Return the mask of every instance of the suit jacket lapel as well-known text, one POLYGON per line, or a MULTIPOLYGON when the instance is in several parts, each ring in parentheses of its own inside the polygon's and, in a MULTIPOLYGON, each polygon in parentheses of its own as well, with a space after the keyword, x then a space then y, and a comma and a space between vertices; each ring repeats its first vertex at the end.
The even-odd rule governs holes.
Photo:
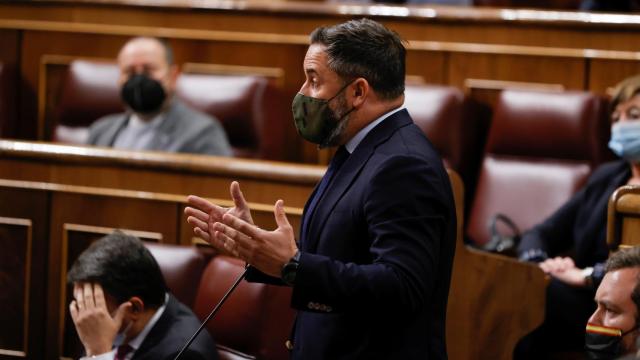
POLYGON ((303 250, 315 253, 317 249, 317 244, 324 226, 336 205, 357 177, 364 166, 372 156, 377 145, 386 140, 399 128, 413 122, 405 109, 393 114, 386 119, 369 132, 346 161, 336 174, 334 179, 327 189, 317 205, 313 216, 308 227, 308 232, 305 237, 307 244, 303 244, 303 250))
POLYGON ((179 130, 177 125, 180 121, 181 112, 180 109, 181 104, 179 102, 177 98, 172 99, 168 109, 163 115, 163 119, 158 128, 154 137, 149 144, 150 150, 165 150, 167 146, 176 135, 179 130))
POLYGON ((116 138, 118 134, 126 125, 131 115, 130 113, 124 113, 120 118, 116 119, 114 125, 108 128, 102 137, 102 141, 100 141, 95 145, 102 146, 113 146, 116 138))

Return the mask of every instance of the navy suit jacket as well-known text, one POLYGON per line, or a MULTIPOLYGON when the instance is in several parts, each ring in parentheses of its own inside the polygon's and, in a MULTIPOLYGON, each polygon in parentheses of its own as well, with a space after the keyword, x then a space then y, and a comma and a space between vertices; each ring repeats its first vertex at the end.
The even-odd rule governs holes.
MULTIPOLYGON (((445 318, 455 243, 456 221, 453 197, 448 176, 438 155, 423 133, 413 122, 406 109, 393 114, 371 130, 342 166, 318 203, 308 226, 308 231, 300 237, 301 258, 290 305, 299 310, 294 328, 292 358, 297 359, 446 359, 445 318)), ((249 279, 261 279, 254 273, 249 279)))
MULTIPOLYGON (((142 343, 139 349, 135 352, 132 360, 173 360, 184 345, 198 328, 201 322, 198 319, 188 307, 181 303, 174 297, 170 295, 169 299, 164 312, 142 343)), ((198 336, 183 355, 180 359, 189 360, 218 360, 216 345, 205 328, 198 336)))

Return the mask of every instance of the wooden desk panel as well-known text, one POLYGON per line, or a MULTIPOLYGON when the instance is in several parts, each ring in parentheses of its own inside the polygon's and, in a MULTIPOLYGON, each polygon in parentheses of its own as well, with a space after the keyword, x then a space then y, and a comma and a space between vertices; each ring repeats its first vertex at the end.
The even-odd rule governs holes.
POLYGON ((448 304, 446 333, 449 359, 476 359, 507 360, 512 359, 513 351, 518 340, 542 324, 544 319, 545 295, 548 279, 537 266, 519 262, 514 259, 478 251, 466 246, 463 241, 462 221, 463 215, 463 188, 459 177, 454 173, 449 173, 455 198, 458 221, 458 234, 448 304))
POLYGON ((0 359, 44 359, 44 354, 46 293, 46 266, 48 246, 48 194, 43 191, 10 188, 0 188, 0 238, 3 243, 1 252, 3 259, 0 266, 1 309, 3 309, 4 331, 12 331, 12 334, 0 333, 0 359), (14 247, 5 247, 4 242, 8 240, 16 243, 14 247), (14 298, 10 295, 13 291, 18 297, 14 298), (15 324, 15 327, 9 327, 5 324, 15 324))
POLYGON ((195 155, 177 154, 158 152, 131 152, 112 149, 78 146, 70 146, 42 143, 0 140, 0 178, 18 180, 39 181, 63 184, 112 188, 186 195, 193 194, 221 199, 229 199, 229 184, 235 180, 239 181, 246 198, 251 202, 273 205, 279 199, 283 199, 286 206, 303 207, 310 193, 325 171, 324 167, 318 166, 195 155))
MULTIPOLYGON (((218 177, 226 182, 224 189, 207 192, 193 192, 201 195, 222 194, 216 202, 228 206, 228 183, 231 178, 246 177, 245 195, 274 200, 251 205, 256 223, 263 228, 273 229, 273 204, 276 198, 284 197, 288 217, 296 232, 299 227, 303 201, 296 204, 289 200, 293 190, 307 195, 324 170, 320 167, 265 163, 238 160, 222 162, 214 165, 200 162, 208 157, 177 155, 157 158, 155 153, 138 153, 138 158, 122 157, 123 153, 110 149, 57 146, 46 144, 0 141, 0 177, 40 179, 41 183, 0 180, 0 194, 39 194, 49 200, 37 210, 46 213, 50 225, 43 239, 49 250, 47 282, 49 286, 47 306, 47 359, 53 359, 64 350, 69 355, 71 343, 66 343, 64 315, 66 299, 64 292, 64 272, 74 256, 89 243, 92 234, 100 234, 100 228, 122 227, 145 232, 151 237, 186 244, 192 243, 193 236, 189 227, 185 225, 183 211, 187 194, 169 194, 156 192, 152 188, 166 186, 171 177, 182 191, 207 189, 206 177, 218 177), (129 178, 147 179, 146 191, 135 189, 120 190, 115 187, 130 185, 129 178), (111 182, 110 189, 76 185, 78 181, 111 182), (96 169, 108 168, 111 176, 95 176, 91 181, 89 168, 96 169), (72 185, 51 184, 51 179, 66 180, 72 185), (151 222, 144 215, 153 213, 155 221, 151 222)), ((457 176, 452 175, 457 207, 458 229, 457 247, 450 292, 447 325, 448 346, 451 359, 476 359, 478 353, 489 354, 491 359, 508 359, 517 340, 540 324, 544 313, 544 275, 537 267, 467 249, 462 240, 462 184, 457 176)), ((0 201, 0 217, 18 200, 13 196, 11 201, 0 201)), ((40 269, 45 268, 46 258, 40 257, 40 269)), ((42 295, 39 305, 45 305, 42 295)), ((25 204, 26 210, 33 210, 25 204)))

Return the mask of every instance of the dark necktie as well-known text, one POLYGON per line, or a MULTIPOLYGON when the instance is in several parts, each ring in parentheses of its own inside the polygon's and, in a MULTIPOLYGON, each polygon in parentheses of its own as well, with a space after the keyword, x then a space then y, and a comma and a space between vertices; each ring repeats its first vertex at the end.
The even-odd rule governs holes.
POLYGON ((115 355, 114 360, 125 360, 126 357, 133 349, 130 345, 126 344, 124 344, 118 347, 115 355))
POLYGON ((340 146, 331 161, 326 172, 321 180, 315 193, 312 199, 310 200, 309 205, 304 215, 301 228, 301 239, 306 238, 307 230, 317 204, 324 194, 328 186, 332 181, 334 176, 349 156, 350 154, 344 146, 340 146))

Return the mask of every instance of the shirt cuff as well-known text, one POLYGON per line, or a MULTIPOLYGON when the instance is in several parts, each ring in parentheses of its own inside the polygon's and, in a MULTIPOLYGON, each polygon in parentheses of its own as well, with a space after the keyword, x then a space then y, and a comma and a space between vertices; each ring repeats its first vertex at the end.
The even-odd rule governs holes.
POLYGON ((89 356, 85 356, 79 359, 80 360, 113 360, 115 357, 115 349, 112 351, 98 355, 89 356))
POLYGON ((538 248, 533 248, 535 249, 529 249, 525 251, 520 254, 519 259, 520 261, 529 262, 539 263, 544 261, 548 259, 548 257, 547 253, 543 250, 538 248))

